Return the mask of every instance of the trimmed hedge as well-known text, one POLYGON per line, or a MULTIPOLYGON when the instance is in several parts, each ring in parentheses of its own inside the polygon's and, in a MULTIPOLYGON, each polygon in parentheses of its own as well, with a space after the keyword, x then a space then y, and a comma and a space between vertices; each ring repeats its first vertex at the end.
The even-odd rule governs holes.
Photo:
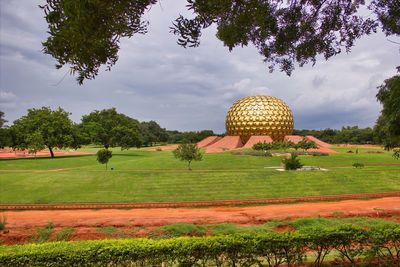
POLYGON ((174 265, 189 266, 196 264, 207 266, 248 266, 252 265, 265 266, 277 266, 281 264, 291 265, 304 262, 306 258, 306 252, 315 254, 315 257, 310 257, 314 266, 321 266, 326 255, 335 250, 339 256, 338 260, 345 261, 355 264, 367 264, 372 261, 382 263, 389 266, 400 264, 400 225, 391 225, 366 229, 353 225, 346 225, 338 227, 330 228, 313 227, 299 232, 275 232, 255 234, 243 234, 225 235, 210 237, 183 237, 159 240, 147 239, 135 239, 105 240, 70 242, 56 242, 41 244, 31 244, 0 247, 0 266, 86 266, 133 265, 146 266, 159 265, 163 262, 174 265))

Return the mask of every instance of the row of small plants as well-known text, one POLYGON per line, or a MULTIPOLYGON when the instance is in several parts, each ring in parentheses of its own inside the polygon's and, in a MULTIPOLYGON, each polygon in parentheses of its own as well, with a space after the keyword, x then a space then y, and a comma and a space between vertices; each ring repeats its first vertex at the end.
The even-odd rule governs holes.
POLYGON ((182 237, 158 240, 150 239, 126 239, 71 242, 58 242, 39 244, 20 245, 9 247, 0 247, 0 266, 89 266, 93 265, 106 266, 122 265, 137 266, 148 266, 159 265, 163 262, 170 266, 178 265, 185 266, 201 265, 206 266, 277 266, 284 264, 291 266, 299 263, 308 262, 314 266, 321 266, 329 254, 336 256, 329 261, 346 262, 353 265, 376 263, 388 266, 400 264, 400 225, 389 225, 374 227, 368 229, 354 225, 342 225, 337 227, 312 227, 294 232, 266 232, 268 233, 222 235, 211 237, 182 237))
POLYGON ((308 151, 306 150, 314 148, 316 149, 318 148, 315 143, 314 141, 309 141, 305 139, 302 140, 296 144, 290 141, 286 142, 277 141, 266 143, 268 142, 259 142, 253 145, 252 149, 257 150, 265 151, 272 150, 283 150, 285 151, 291 148, 295 149, 296 150, 301 149, 304 151, 308 151))

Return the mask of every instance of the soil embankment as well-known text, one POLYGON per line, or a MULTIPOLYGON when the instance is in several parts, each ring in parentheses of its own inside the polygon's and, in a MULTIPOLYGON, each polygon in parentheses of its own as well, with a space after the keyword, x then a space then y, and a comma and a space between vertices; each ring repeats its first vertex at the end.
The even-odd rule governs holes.
POLYGON ((340 217, 360 217, 364 216, 382 218, 389 218, 400 215, 400 197, 389 197, 380 199, 360 200, 351 200, 328 202, 287 204, 260 206, 234 207, 188 208, 121 209, 83 210, 56 210, 22 211, 7 211, 2 214, 6 216, 8 224, 0 234, 0 239, 6 244, 15 244, 28 242, 32 235, 52 221, 54 234, 66 228, 73 228, 72 240, 79 240, 111 238, 106 234, 98 231, 98 228, 113 227, 118 229, 126 235, 133 237, 144 237, 152 229, 166 225, 180 223, 204 224, 223 223, 234 223, 242 225, 261 224, 273 219, 282 219, 319 216, 328 217, 340 215, 340 217))

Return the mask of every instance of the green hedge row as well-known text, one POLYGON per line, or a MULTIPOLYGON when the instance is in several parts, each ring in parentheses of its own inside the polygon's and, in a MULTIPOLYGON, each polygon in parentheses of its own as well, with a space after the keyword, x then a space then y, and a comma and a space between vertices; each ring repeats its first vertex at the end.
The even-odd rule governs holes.
POLYGON ((131 239, 66 242, 57 242, 41 244, 32 244, 0 247, 0 266, 108 266, 112 265, 147 266, 158 266, 163 262, 170 265, 190 266, 194 265, 213 266, 278 266, 282 264, 292 265, 306 261, 311 261, 313 266, 320 266, 328 254, 334 251, 339 260, 357 264, 372 262, 391 266, 400 264, 400 225, 393 225, 368 229, 352 225, 345 225, 333 228, 309 228, 296 232, 274 232, 254 234, 245 234, 225 235, 210 237, 183 237, 159 240, 147 239, 131 239))

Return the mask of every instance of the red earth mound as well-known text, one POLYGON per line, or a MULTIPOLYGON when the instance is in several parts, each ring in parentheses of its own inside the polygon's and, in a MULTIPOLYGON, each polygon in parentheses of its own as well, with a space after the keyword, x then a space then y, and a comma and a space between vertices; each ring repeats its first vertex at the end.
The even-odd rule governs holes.
POLYGON ((251 136, 249 140, 247 142, 242 148, 252 148, 253 146, 259 142, 263 143, 264 142, 268 143, 272 143, 273 141, 271 137, 269 136, 251 136))
POLYGON ((8 223, 5 228, 0 234, 0 239, 3 243, 8 245, 28 242, 32 235, 38 232, 39 227, 44 227, 51 221, 54 225, 53 232, 59 232, 68 227, 74 228, 72 240, 102 239, 112 237, 108 234, 98 232, 98 228, 113 226, 119 234, 135 237, 146 236, 151 229, 171 224, 182 223, 204 224, 223 223, 234 223, 242 225, 261 224, 273 219, 280 219, 321 216, 327 217, 336 216, 345 217, 366 216, 392 219, 393 215, 400 216, 400 197, 390 197, 370 200, 352 200, 329 202, 271 205, 263 206, 196 208, 166 208, 144 209, 133 209, 129 210, 121 209, 87 210, 58 210, 36 211, 8 211, 3 213, 8 223))
POLYGON ((241 149, 243 145, 239 136, 226 136, 221 139, 213 144, 210 145, 206 147, 206 153, 215 153, 240 149, 241 149))
POLYGON ((306 139, 310 141, 314 141, 314 142, 317 146, 321 148, 323 147, 328 148, 332 146, 332 145, 325 142, 322 142, 324 141, 318 139, 313 136, 306 136, 306 139))
POLYGON ((291 135, 287 135, 286 137, 285 135, 284 141, 288 142, 290 141, 296 144, 305 139, 303 136, 291 135))
POLYGON ((197 143, 197 146, 200 148, 204 148, 213 144, 217 142, 222 139, 222 137, 214 136, 209 136, 197 143))

